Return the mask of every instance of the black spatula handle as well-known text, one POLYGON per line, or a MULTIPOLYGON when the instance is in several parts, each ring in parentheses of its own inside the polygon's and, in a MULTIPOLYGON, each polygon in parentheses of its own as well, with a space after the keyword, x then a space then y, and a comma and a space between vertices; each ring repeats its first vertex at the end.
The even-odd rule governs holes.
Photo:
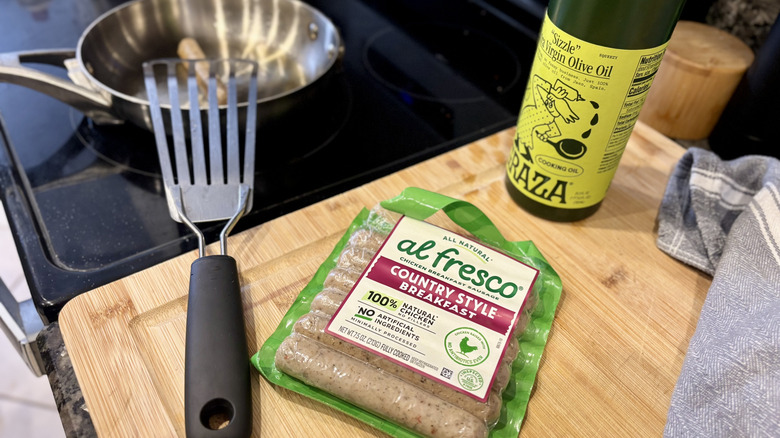
POLYGON ((201 257, 192 263, 187 314, 185 365, 185 414, 186 434, 188 438, 209 437, 247 437, 251 435, 252 423, 250 372, 237 266, 234 258, 224 255, 201 257))

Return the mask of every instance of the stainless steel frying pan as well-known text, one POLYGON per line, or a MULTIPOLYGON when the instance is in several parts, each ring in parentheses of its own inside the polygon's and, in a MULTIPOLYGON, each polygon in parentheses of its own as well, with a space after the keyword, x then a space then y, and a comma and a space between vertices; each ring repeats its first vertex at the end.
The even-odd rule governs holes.
MULTIPOLYGON (((118 123, 126 120, 151 131, 152 127, 143 80, 142 63, 148 60, 176 56, 178 43, 185 37, 195 38, 207 56, 213 58, 243 58, 257 61, 261 67, 258 77, 258 112, 261 116, 272 116, 295 104, 297 94, 317 81, 331 69, 340 55, 342 44, 338 31, 330 20, 319 11, 297 0, 138 0, 117 7, 100 16, 84 31, 75 50, 47 50, 0 54, 0 81, 21 85, 45 93, 74 107, 99 123, 118 123), (72 82, 25 66, 26 63, 43 63, 65 66, 72 82)), ((246 108, 246 101, 239 107, 246 108)))

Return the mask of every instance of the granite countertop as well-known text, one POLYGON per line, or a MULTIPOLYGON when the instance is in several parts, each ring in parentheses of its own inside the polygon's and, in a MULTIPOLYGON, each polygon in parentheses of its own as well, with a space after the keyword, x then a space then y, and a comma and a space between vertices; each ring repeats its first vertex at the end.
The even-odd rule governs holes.
POLYGON ((96 437, 97 435, 72 365, 60 331, 59 324, 54 322, 43 329, 38 335, 37 342, 44 366, 44 370, 48 377, 66 436, 71 437, 96 437))
POLYGON ((766 40, 770 30, 780 11, 780 3, 776 0, 716 0, 710 8, 706 17, 706 22, 713 26, 726 31, 737 37, 748 45, 754 51, 758 51, 766 40))

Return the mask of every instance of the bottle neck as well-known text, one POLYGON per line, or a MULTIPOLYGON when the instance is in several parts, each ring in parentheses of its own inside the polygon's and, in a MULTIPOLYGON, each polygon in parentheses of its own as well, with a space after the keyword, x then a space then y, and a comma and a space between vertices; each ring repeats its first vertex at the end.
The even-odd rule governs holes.
POLYGON ((668 41, 682 10, 685 0, 550 0, 547 13, 553 23, 562 30, 580 39, 598 45, 622 49, 642 49, 660 46, 668 41))

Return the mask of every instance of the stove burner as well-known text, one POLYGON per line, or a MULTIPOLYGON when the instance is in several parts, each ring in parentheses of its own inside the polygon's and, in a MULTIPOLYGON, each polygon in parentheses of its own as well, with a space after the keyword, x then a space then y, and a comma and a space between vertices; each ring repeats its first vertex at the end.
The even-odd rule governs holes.
POLYGON ((334 72, 330 76, 324 77, 308 87, 309 95, 304 99, 299 99, 298 107, 290 108, 285 117, 277 117, 273 124, 264 124, 260 119, 257 137, 257 154, 256 169, 278 168, 285 164, 294 164, 307 160, 326 149, 346 126, 352 114, 353 108, 353 97, 351 88, 341 72, 334 72))
POLYGON ((160 170, 153 135, 139 128, 128 124, 120 125, 98 125, 72 108, 70 114, 70 122, 74 130, 74 134, 84 146, 102 160, 120 170, 130 172, 148 177, 161 178, 160 170))
POLYGON ((373 36, 367 44, 363 57, 364 63, 373 76, 390 88, 414 98, 453 103, 475 102, 508 92, 520 79, 521 63, 515 54, 502 42, 479 31, 438 23, 416 23, 403 29, 393 27, 382 30, 373 36))
MULTIPOLYGON (((302 104, 295 108, 291 108, 289 115, 264 125, 259 121, 257 137, 258 150, 256 168, 260 169, 295 163, 304 160, 326 148, 346 125, 352 111, 352 92, 346 81, 340 75, 325 82, 312 85, 321 88, 312 99, 302 100, 302 104)), ((153 134, 130 124, 116 125, 98 125, 75 110, 70 109, 70 122, 76 138, 89 150, 106 163, 121 170, 149 177, 160 178, 160 168, 153 134)))

